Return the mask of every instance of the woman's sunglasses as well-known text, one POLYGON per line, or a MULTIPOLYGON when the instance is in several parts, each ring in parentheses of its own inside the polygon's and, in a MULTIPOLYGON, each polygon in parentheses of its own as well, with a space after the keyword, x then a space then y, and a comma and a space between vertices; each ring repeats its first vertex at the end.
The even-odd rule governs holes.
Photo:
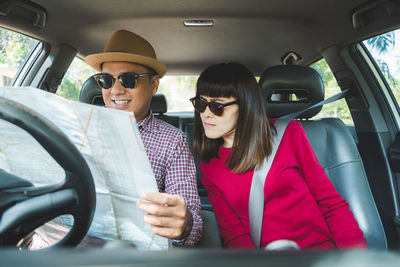
POLYGON ((204 112, 208 106, 211 112, 218 116, 222 116, 224 108, 224 107, 238 103, 238 101, 236 100, 231 102, 225 103, 224 104, 212 101, 209 102, 205 101, 198 97, 194 97, 190 99, 196 111, 200 113, 204 112))
POLYGON ((110 89, 114 84, 116 77, 119 81, 123 87, 127 89, 131 89, 135 88, 137 81, 138 78, 144 76, 151 76, 155 74, 149 73, 145 73, 139 74, 132 72, 126 72, 117 76, 117 77, 107 73, 100 73, 96 74, 93 76, 96 81, 101 88, 106 89, 110 89))

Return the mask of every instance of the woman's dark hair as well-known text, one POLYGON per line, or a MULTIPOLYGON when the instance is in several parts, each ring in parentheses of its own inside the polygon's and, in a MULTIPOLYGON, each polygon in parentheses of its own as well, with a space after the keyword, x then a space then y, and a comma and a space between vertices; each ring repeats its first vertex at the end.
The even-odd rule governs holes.
MULTIPOLYGON (((197 82, 197 86, 196 97, 204 96, 211 97, 233 97, 238 100, 239 109, 239 113, 235 131, 235 135, 232 148, 226 162, 227 168, 231 169, 236 173, 242 173, 253 169, 257 166, 261 166, 265 157, 271 154, 272 146, 272 134, 271 127, 267 118, 262 97, 261 90, 253 74, 244 66, 238 63, 220 63, 209 67, 202 72, 197 82)), ((218 147, 223 144, 223 138, 213 139, 209 139, 205 135, 199 112, 195 112, 194 153, 207 163, 210 159, 218 157, 218 147)))

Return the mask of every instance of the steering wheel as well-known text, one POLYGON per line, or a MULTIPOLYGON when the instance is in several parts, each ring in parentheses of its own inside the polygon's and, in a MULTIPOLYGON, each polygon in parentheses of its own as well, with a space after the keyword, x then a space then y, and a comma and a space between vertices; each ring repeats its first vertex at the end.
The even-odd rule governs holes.
POLYGON ((54 246, 76 246, 83 239, 89 228, 93 218, 96 201, 95 187, 90 169, 82 155, 63 133, 52 123, 36 112, 16 102, 0 97, 0 118, 9 122, 23 129, 36 139, 39 143, 65 171, 65 179, 61 182, 54 185, 37 187, 22 178, 10 174, 0 169, 0 246, 16 246, 19 241, 41 225, 61 215, 68 214, 73 215, 74 221, 69 233, 54 246))

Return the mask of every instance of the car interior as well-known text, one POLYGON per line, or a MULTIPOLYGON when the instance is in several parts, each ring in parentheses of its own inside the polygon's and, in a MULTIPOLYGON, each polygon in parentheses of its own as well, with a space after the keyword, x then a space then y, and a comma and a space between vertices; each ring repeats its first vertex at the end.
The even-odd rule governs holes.
MULTIPOLYGON (((282 1, 264 0, 234 1, 190 0, 106 1, 5 0, 0 3, 0 27, 38 40, 27 55, 12 80, 9 86, 38 88, 56 94, 74 58, 84 59, 87 55, 101 51, 110 35, 117 29, 126 29, 145 37, 155 48, 158 59, 166 64, 169 76, 198 75, 208 66, 220 62, 239 62, 245 64, 257 77, 269 119, 276 118, 302 110, 327 98, 325 73, 316 71, 311 65, 324 58, 340 91, 349 90, 345 97, 345 105, 351 116, 352 124, 346 124, 338 115, 322 116, 321 107, 310 109, 296 117, 303 127, 318 159, 337 191, 347 200, 368 244, 368 251, 310 251, 273 253, 264 251, 224 250, 213 210, 201 181, 199 159, 195 158, 198 190, 202 203, 203 235, 195 249, 178 249, 160 252, 136 251, 128 247, 98 250, 60 250, 51 248, 40 252, 18 251, 13 248, 19 240, 47 221, 61 214, 73 213, 75 220, 71 232, 57 247, 76 246, 89 228, 91 213, 94 207, 95 190, 85 161, 76 149, 72 148, 62 135, 31 114, 30 110, 0 97, 0 118, 16 125, 30 133, 63 167, 67 175, 64 184, 39 190, 27 181, 0 168, 0 246, 7 247, 0 254, 7 264, 42 266, 119 265, 202 265, 207 264, 232 266, 250 264, 255 266, 269 264, 285 266, 290 264, 332 266, 334 259, 345 266, 357 261, 370 267, 379 260, 387 260, 389 266, 400 263, 400 101, 396 96, 400 83, 390 82, 381 61, 374 59, 366 40, 394 32, 400 34, 400 0, 326 0, 282 1), (43 193, 51 193, 60 204, 49 208, 43 193), (72 199, 77 203, 70 211, 60 207, 72 199), (83 184, 73 177, 85 177, 83 184)), ((194 130, 194 111, 170 111, 171 100, 161 92, 153 96, 150 108, 155 116, 185 132, 192 150, 194 130)), ((93 77, 89 76, 80 87, 76 101, 104 107, 101 89, 93 77)), ((385 39, 381 45, 390 46, 395 40, 385 39)), ((400 55, 393 57, 400 66, 400 55)), ((399 74, 392 70, 393 77, 399 74)))
MULTIPOLYGON (((353 213, 361 228, 367 241, 369 248, 387 249, 387 242, 383 227, 368 182, 364 167, 354 139, 349 131, 339 118, 325 118, 317 120, 309 120, 321 111, 320 107, 303 113, 297 117, 301 122, 320 163, 323 167, 337 190, 349 203, 353 213)), ((278 118, 293 112, 300 111, 324 99, 324 85, 318 73, 310 67, 291 65, 281 65, 266 69, 260 78, 260 85, 263 90, 263 94, 268 117, 273 118, 278 118), (304 89, 307 95, 302 95, 303 101, 289 101, 290 94, 295 94, 304 89), (272 95, 279 95, 279 100, 272 100, 272 95), (284 95, 281 91, 276 88, 285 89, 284 95)), ((206 190, 201 182, 201 175, 199 169, 199 159, 195 157, 197 176, 198 189, 202 204, 203 217, 207 217, 204 224, 204 234, 199 246, 221 246, 220 239, 211 237, 218 237, 218 230, 215 219, 212 213, 213 209, 207 197, 206 190)), ((185 132, 188 138, 191 148, 193 147, 194 119, 181 118, 177 116, 165 115, 167 108, 165 97, 161 94, 156 94, 152 99, 150 108, 157 118, 167 122, 185 132)), ((80 92, 79 100, 84 103, 104 106, 100 87, 91 76, 84 84, 80 92)))

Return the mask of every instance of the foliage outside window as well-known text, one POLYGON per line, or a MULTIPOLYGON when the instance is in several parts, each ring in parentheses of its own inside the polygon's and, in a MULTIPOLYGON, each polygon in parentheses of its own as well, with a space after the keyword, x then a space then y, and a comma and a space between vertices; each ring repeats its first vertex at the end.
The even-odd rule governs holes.
POLYGON ((394 96, 397 102, 400 103, 400 30, 390 32, 376 36, 367 40, 363 42, 367 48, 377 64, 391 89, 394 96))
POLYGON ((15 76, 18 70, 31 50, 37 43, 38 41, 32 38, 26 36, 6 29, 0 28, 0 86, 8 86, 12 80, 15 76))
POLYGON ((87 64, 81 59, 76 57, 71 64, 68 70, 64 76, 63 80, 56 93, 58 95, 71 100, 79 101, 79 97, 80 91, 84 82, 91 76, 97 72, 87 64))
MULTIPOLYGON (((346 102, 344 99, 340 99, 340 100, 332 102, 323 106, 320 112, 314 118, 332 117, 336 117, 341 119, 345 124, 350 125, 354 125, 351 115, 346 102)), ((320 75, 324 83, 325 89, 325 99, 326 99, 336 94, 341 92, 340 88, 337 84, 336 80, 325 59, 322 59, 309 66, 316 70, 320 75)))

